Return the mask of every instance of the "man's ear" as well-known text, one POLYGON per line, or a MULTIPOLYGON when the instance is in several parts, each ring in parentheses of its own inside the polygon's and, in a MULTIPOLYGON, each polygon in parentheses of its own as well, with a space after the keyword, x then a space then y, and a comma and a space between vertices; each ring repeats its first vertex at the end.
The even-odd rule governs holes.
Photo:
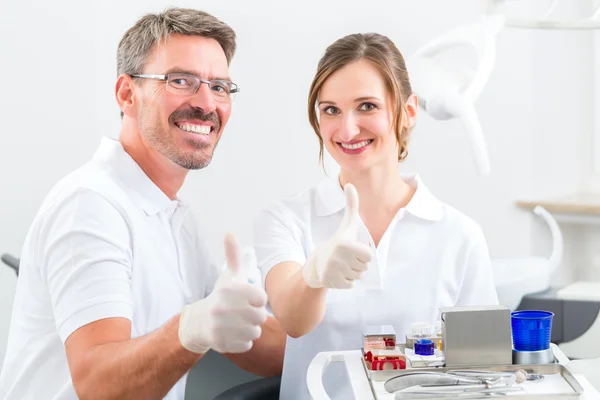
POLYGON ((132 77, 126 74, 123 74, 118 77, 115 88, 115 94, 117 102, 121 111, 122 116, 126 115, 130 117, 136 117, 137 111, 135 107, 135 102, 136 100, 134 90, 134 82, 132 77))

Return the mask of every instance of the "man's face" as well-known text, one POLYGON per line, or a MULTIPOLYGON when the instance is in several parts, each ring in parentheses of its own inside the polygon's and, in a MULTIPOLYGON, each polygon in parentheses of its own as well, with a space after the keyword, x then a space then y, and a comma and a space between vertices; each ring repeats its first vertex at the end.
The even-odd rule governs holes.
MULTIPOLYGON (((195 94, 174 93, 172 89, 182 81, 174 81, 169 90, 165 81, 150 79, 140 79, 134 90, 139 101, 137 111, 138 124, 142 139, 148 145, 178 165, 188 170, 205 168, 210 162, 215 149, 230 115, 231 109, 231 101, 216 94, 215 88, 211 89, 208 84, 202 83, 195 94)), ((184 73, 194 75, 203 80, 223 79, 230 80, 227 60, 222 48, 216 40, 205 37, 173 35, 168 40, 156 44, 145 65, 143 74, 167 75, 174 73, 184 73)))

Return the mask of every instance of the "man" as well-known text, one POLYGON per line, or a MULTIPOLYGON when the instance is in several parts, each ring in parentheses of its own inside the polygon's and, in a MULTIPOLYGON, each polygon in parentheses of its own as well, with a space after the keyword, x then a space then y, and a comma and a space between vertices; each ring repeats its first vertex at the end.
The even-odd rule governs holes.
POLYGON ((189 171, 207 167, 231 113, 231 98, 237 90, 227 71, 235 50, 235 34, 230 27, 207 13, 186 9, 170 9, 158 15, 146 15, 125 34, 118 47, 116 97, 123 115, 119 141, 104 138, 92 161, 60 181, 49 194, 35 218, 24 245, 5 361, 0 378, 0 399, 184 399, 186 373, 211 348, 224 354, 246 370, 262 375, 275 375, 281 372, 285 336, 274 319, 266 317, 264 290, 248 283, 239 247, 231 235, 224 240, 228 268, 221 273, 212 262, 187 205, 175 197, 189 171))

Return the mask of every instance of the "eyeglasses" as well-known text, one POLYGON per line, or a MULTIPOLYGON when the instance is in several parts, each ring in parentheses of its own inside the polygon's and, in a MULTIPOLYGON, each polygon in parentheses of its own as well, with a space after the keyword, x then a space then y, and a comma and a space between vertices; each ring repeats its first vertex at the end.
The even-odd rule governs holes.
POLYGON ((141 74, 133 74, 129 76, 134 78, 153 79, 166 81, 166 89, 171 93, 184 96, 191 96, 197 93, 201 84, 206 83, 209 87, 216 101, 231 101, 235 95, 240 90, 235 83, 225 80, 203 80, 194 75, 183 73, 172 73, 167 75, 141 74))

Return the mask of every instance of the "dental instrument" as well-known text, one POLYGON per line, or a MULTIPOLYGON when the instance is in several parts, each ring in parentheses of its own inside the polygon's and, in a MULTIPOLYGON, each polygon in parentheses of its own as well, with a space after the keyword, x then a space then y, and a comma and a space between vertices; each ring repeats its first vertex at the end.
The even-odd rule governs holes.
POLYGON ((444 398, 482 398, 482 396, 489 397, 495 397, 504 396, 509 393, 514 392, 524 392, 523 388, 517 387, 500 387, 496 388, 484 389, 476 391, 471 391, 467 389, 462 391, 424 391, 420 390, 397 392, 395 395, 395 400, 412 399, 424 399, 428 398, 433 399, 440 399, 440 395, 444 398))
POLYGON ((458 373, 450 374, 442 372, 419 371, 417 372, 407 372, 394 377, 385 382, 384 387, 389 393, 393 393, 408 389, 412 389, 416 390, 421 388, 435 391, 461 390, 469 389, 473 390, 480 389, 488 389, 494 387, 506 387, 511 386, 516 383, 518 378, 523 380, 523 373, 503 374, 493 373, 485 375, 481 374, 470 376, 463 376, 458 373))
POLYGON ((522 383, 526 381, 535 381, 544 379, 544 375, 538 374, 529 373, 524 369, 519 369, 518 371, 512 372, 482 371, 484 370, 452 370, 446 371, 447 374, 456 375, 463 377, 472 378, 476 378, 483 379, 497 377, 508 377, 515 374, 515 379, 516 383, 522 383))

